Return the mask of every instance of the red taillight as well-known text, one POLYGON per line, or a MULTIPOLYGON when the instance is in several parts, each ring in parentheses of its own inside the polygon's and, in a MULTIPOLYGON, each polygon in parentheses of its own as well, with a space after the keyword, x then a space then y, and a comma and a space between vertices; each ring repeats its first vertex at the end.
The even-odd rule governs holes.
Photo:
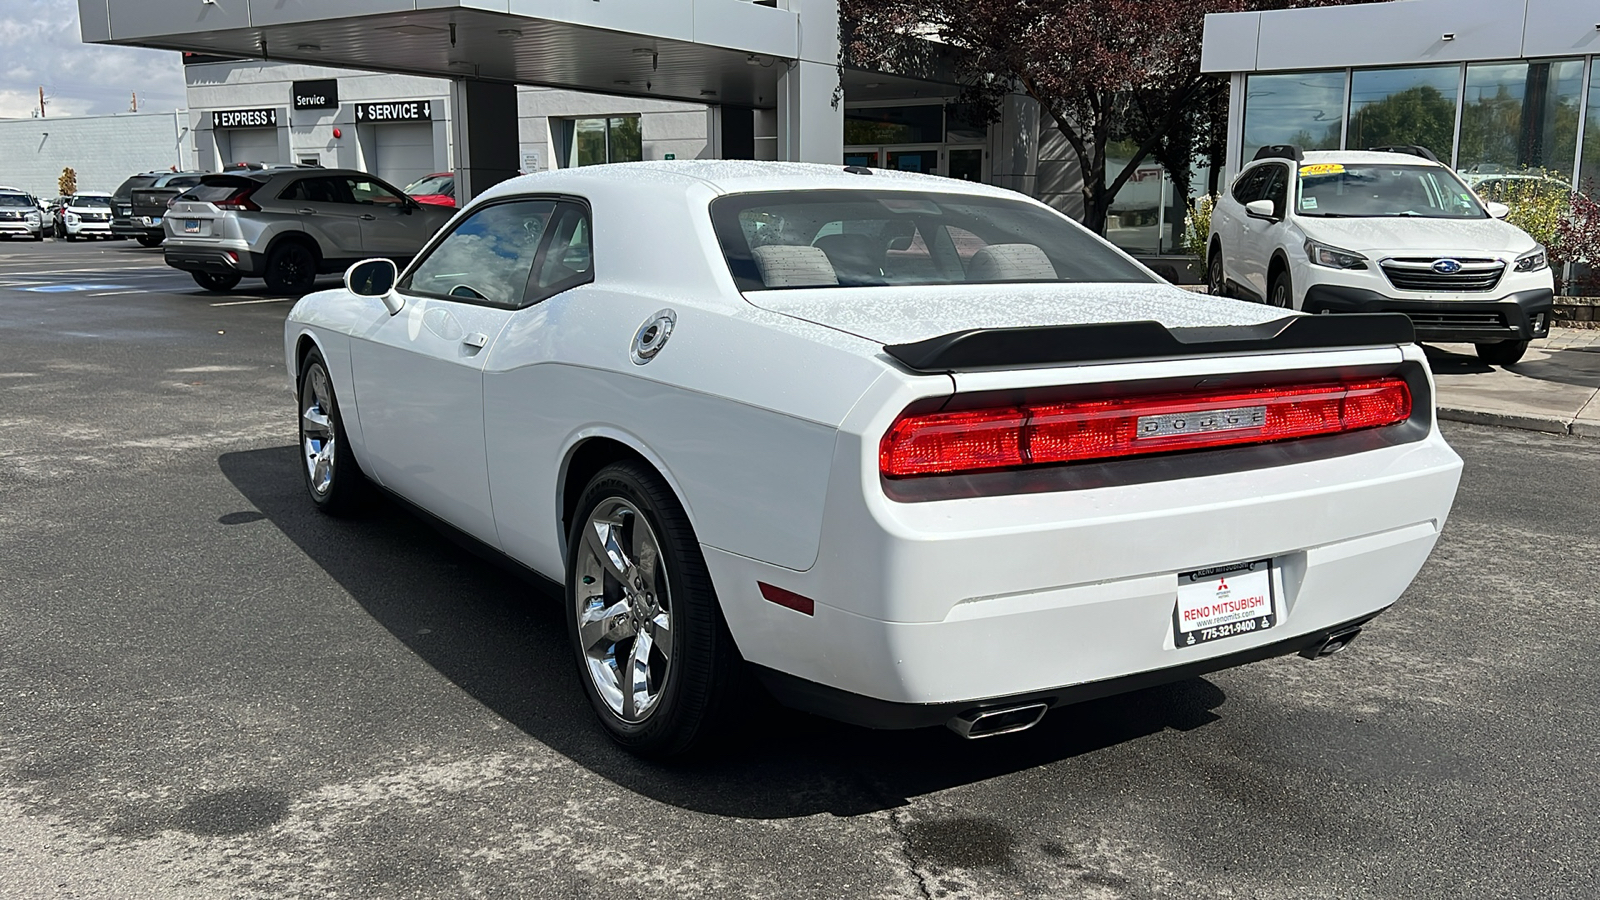
POLYGON ((214 201, 213 205, 221 209, 228 209, 254 211, 260 211, 261 208, 250 199, 256 188, 255 186, 241 188, 225 199, 214 201))
POLYGON ((1209 448, 1341 433, 1403 422, 1411 415, 1412 399, 1408 384, 1397 376, 1369 380, 1163 394, 1103 400, 1031 404, 921 415, 902 415, 883 438, 880 448, 880 472, 890 477, 956 473, 999 468, 1105 459, 1171 451, 1209 448))

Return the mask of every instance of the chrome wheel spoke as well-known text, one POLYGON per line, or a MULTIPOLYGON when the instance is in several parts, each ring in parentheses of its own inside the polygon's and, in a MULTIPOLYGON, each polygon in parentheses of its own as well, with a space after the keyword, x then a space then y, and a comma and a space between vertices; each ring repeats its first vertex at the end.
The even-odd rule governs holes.
POLYGON ((650 619, 646 625, 644 630, 650 637, 656 649, 667 661, 671 661, 673 646, 673 634, 671 628, 671 621, 669 613, 663 610, 650 619))
POLYGON ((332 423, 329 417, 317 406, 310 406, 302 414, 303 427, 307 433, 327 434, 332 432, 332 423))
POLYGON ((619 642, 633 636, 634 628, 628 615, 629 605, 625 599, 607 606, 599 603, 591 604, 580 617, 579 626, 580 644, 586 654, 605 651, 619 642))
POLYGON ((649 710, 654 703, 657 693, 651 683, 650 672, 650 652, 654 644, 647 632, 642 632, 635 636, 626 672, 627 682, 624 687, 625 717, 636 717, 649 710))
POLYGON ((630 585, 633 574, 632 564, 623 548, 622 537, 622 523, 614 520, 592 519, 585 531, 585 542, 590 552, 605 568, 609 575, 625 585, 630 585))

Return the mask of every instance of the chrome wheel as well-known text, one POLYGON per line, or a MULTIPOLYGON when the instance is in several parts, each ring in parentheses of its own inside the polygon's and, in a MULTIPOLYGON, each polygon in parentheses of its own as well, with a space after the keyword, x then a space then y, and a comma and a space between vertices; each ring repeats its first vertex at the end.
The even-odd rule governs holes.
POLYGON ((668 575, 657 535, 639 509, 626 499, 612 496, 595 505, 583 527, 580 547, 576 549, 574 602, 576 606, 578 642, 585 669, 599 696, 617 718, 634 725, 645 721, 657 707, 672 671, 674 632, 668 575))
POLYGON ((1226 296, 1226 286, 1223 263, 1221 256, 1220 248, 1213 248, 1208 266, 1208 293, 1214 296, 1226 296))
POLYGON ((333 487, 335 471, 334 462, 337 449, 337 420, 327 373, 319 364, 310 368, 302 388, 301 406, 302 410, 300 429, 303 455, 307 467, 309 487, 318 498, 326 497, 333 487))

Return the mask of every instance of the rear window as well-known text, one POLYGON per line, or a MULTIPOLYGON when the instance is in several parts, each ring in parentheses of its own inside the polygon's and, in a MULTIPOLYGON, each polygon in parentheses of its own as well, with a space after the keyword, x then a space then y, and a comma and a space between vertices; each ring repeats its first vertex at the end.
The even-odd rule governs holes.
POLYGON ((178 200, 204 202, 215 202, 229 198, 241 189, 257 183, 248 179, 224 176, 218 177, 205 178, 201 183, 180 194, 178 200))
POLYGON ((986 196, 908 191, 837 190, 741 194, 719 198, 710 205, 713 223, 730 270, 741 291, 796 288, 1032 282, 1079 283, 1152 283, 1152 277, 1075 223, 1054 212, 1025 202, 986 196))
POLYGON ((201 180, 204 176, 196 174, 173 177, 168 179, 163 186, 171 188, 179 188, 190 187, 199 184, 201 180))
POLYGON ((114 192, 116 197, 125 198, 130 197, 133 190, 145 188, 155 183, 159 176, 143 175, 130 177, 114 192))

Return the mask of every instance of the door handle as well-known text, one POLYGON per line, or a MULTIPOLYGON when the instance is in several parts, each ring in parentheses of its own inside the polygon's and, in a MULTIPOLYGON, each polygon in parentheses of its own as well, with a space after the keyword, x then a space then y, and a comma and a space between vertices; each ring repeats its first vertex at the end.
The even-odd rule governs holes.
POLYGON ((364 214, 359 217, 362 221, 374 221, 376 217, 371 214, 364 214))
POLYGON ((462 341, 463 345, 476 349, 482 349, 486 344, 488 339, 487 336, 481 333, 470 333, 462 341))
POLYGON ((297 214, 306 215, 314 215, 316 211, 311 208, 301 208, 297 210, 297 214))

